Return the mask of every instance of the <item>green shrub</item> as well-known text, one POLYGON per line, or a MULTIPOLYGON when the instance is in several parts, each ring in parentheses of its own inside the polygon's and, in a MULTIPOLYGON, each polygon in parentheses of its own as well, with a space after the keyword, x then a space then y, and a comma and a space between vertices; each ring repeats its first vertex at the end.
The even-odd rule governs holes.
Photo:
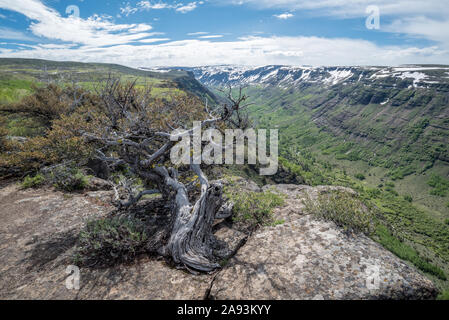
POLYGON ((69 192, 78 191, 86 189, 89 185, 90 176, 86 176, 81 170, 77 168, 73 168, 65 166, 58 166, 48 170, 42 170, 40 173, 33 177, 27 176, 24 180, 22 184, 22 188, 32 188, 41 186, 46 185, 50 185, 61 191, 65 191, 69 192))
POLYGON ((90 177, 85 175, 80 169, 64 166, 59 166, 46 173, 46 177, 49 183, 59 190, 70 192, 83 190, 87 188, 89 184, 90 177))
POLYGON ((432 174, 431 177, 428 182, 427 182, 429 186, 433 188, 430 192, 431 195, 439 196, 441 197, 445 197, 449 188, 449 180, 443 178, 435 174, 432 174))
POLYGON ((447 278, 443 270, 420 257, 417 251, 408 245, 398 239, 392 235, 390 231, 383 225, 379 225, 376 229, 376 236, 379 242, 387 249, 392 252, 400 258, 411 262, 418 268, 422 271, 433 275, 437 277, 442 280, 446 281, 447 278))
POLYGON ((392 189, 393 190, 388 190, 390 193, 397 197, 398 195, 399 197, 399 193, 396 191, 392 189))
POLYGON ((235 192, 237 193, 228 194, 228 198, 234 202, 234 210, 233 208, 234 215, 233 220, 237 222, 245 222, 249 223, 253 226, 265 226, 282 224, 282 221, 275 221, 272 212, 274 208, 284 205, 284 198, 277 193, 269 192, 235 192))
POLYGON ((416 168, 412 166, 407 166, 409 167, 403 167, 395 169, 389 171, 389 175, 393 181, 399 180, 416 172, 416 168))
POLYGON ((376 188, 366 188, 365 191, 369 197, 373 198, 377 197, 381 195, 381 190, 376 188))
POLYGON ((449 289, 448 289, 444 291, 437 297, 437 300, 449 300, 449 289))
POLYGON ((405 195, 404 198, 405 200, 411 203, 412 201, 413 203, 413 199, 412 196, 408 195, 405 195))
POLYGON ((447 193, 448 192, 444 189, 440 188, 435 188, 430 191, 430 195, 438 196, 441 197, 445 197, 447 193))
POLYGON ((355 179, 356 177, 358 180, 362 180, 361 181, 366 179, 364 175, 360 173, 359 173, 355 175, 355 179))
POLYGON ((399 194, 394 190, 395 186, 395 184, 391 182, 389 182, 385 184, 385 191, 386 191, 394 195, 394 196, 398 196, 399 194))
POLYGON ((26 189, 29 188, 35 188, 41 186, 45 184, 45 178, 42 174, 38 174, 33 177, 27 175, 22 183, 22 187, 26 189))
POLYGON ((331 192, 319 195, 315 202, 309 197, 305 200, 306 210, 317 217, 329 221, 333 221, 338 226, 343 228, 346 232, 350 232, 370 234, 373 232, 373 223, 374 215, 356 196, 344 191, 331 191, 331 192))
POLYGON ((75 262, 84 265, 102 265, 106 266, 121 262, 128 262, 132 260, 139 254, 145 252, 146 243, 148 238, 143 222, 134 218, 122 217, 110 217, 97 220, 89 221, 83 230, 80 232, 76 248, 75 262))

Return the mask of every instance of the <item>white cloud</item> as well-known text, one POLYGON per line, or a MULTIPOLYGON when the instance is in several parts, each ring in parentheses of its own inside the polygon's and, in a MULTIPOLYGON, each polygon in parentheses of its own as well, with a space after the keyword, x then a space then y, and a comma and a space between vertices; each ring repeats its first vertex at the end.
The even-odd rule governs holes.
MULTIPOLYGON (((154 9, 152 10, 169 9, 175 8, 173 6, 166 3, 161 2, 157 3, 153 3, 150 1, 142 1, 137 4, 137 6, 138 8, 148 10, 154 9)), ((140 9, 136 9, 138 10, 140 9)))
POLYGON ((129 3, 124 7, 120 8, 120 13, 128 17, 128 16, 137 12, 138 12, 138 8, 134 8, 129 5, 129 3))
POLYGON ((8 0, 0 0, 0 8, 18 12, 24 15, 33 21, 29 28, 34 35, 50 39, 92 46, 106 46, 130 43, 150 36, 146 31, 153 29, 150 25, 144 24, 114 24, 108 17, 104 17, 97 15, 84 19, 72 16, 68 17, 63 17, 56 11, 46 6, 40 0, 25 0, 17 1, 13 3, 8 0))
MULTIPOLYGON (((367 17, 366 10, 368 6, 373 5, 378 6, 382 20, 387 16, 389 21, 394 20, 392 24, 382 24, 380 31, 388 32, 401 33, 414 37, 424 38, 430 40, 440 42, 445 48, 449 48, 449 33, 447 32, 449 24, 449 6, 447 0, 396 0, 394 1, 388 0, 304 0, 300 1, 296 0, 215 0, 227 4, 232 3, 236 5, 247 5, 261 9, 285 9, 291 11, 301 11, 301 14, 309 14, 319 16, 329 16, 339 18, 350 18, 367 17)), ((287 16, 279 15, 278 18, 287 18, 287 16)))
POLYGON ((224 36, 222 35, 205 35, 203 36, 198 37, 201 39, 210 39, 221 38, 224 36))
POLYGON ((294 15, 290 13, 282 13, 284 14, 274 15, 274 16, 279 19, 284 20, 286 20, 290 18, 294 17, 294 15))
POLYGON ((158 10, 167 9, 171 9, 181 13, 186 13, 190 12, 194 10, 200 5, 204 4, 204 1, 197 1, 186 3, 177 3, 171 4, 164 2, 156 2, 145 0, 147 1, 141 1, 137 3, 136 7, 132 7, 128 2, 126 5, 120 9, 121 13, 128 16, 137 12, 141 11, 158 10))
POLYGON ((190 36, 205 35, 209 34, 209 32, 191 32, 193 33, 189 33, 186 35, 190 36))
MULTIPOLYGON (((38 47, 46 49, 69 49, 77 45, 71 44, 39 44, 38 47)), ((33 47, 36 48, 36 47, 37 46, 33 47)))
POLYGON ((176 9, 177 12, 186 13, 195 10, 199 4, 203 4, 203 2, 201 1, 199 2, 192 2, 181 6, 176 9))
POLYGON ((158 42, 169 41, 172 39, 168 38, 151 38, 147 39, 139 40, 140 43, 151 43, 158 42))
POLYGON ((149 25, 145 24, 138 24, 138 25, 130 29, 129 28, 129 32, 137 33, 141 32, 145 32, 150 30, 153 28, 149 25))
POLYGON ((435 47, 419 48, 415 47, 407 48, 395 46, 381 47, 369 41, 349 39, 332 39, 313 37, 247 37, 232 41, 224 41, 220 42, 204 40, 193 40, 175 41, 159 44, 143 44, 138 46, 128 45, 119 45, 107 48, 94 48, 85 46, 77 48, 53 49, 47 49, 39 47, 11 52, 1 52, 0 56, 7 57, 41 58, 56 60, 75 60, 89 62, 117 63, 134 67, 147 66, 192 66, 226 64, 259 65, 275 64, 300 65, 394 65, 406 63, 444 63, 449 61, 449 52, 435 47))
POLYGON ((399 33, 403 33, 418 37, 422 37, 428 39, 439 42, 446 45, 449 49, 449 19, 443 20, 430 19, 424 16, 420 16, 412 19, 410 18, 397 19, 391 24, 385 27, 386 31, 394 32, 399 33))
MULTIPOLYGON (((172 41, 168 38, 151 38, 162 33, 151 32, 152 28, 149 24, 116 24, 109 18, 96 15, 86 19, 71 17, 63 17, 56 11, 46 6, 40 0, 23 0, 13 3, 9 0, 0 0, 0 8, 18 12, 24 15, 32 21, 29 29, 36 36, 52 40, 58 43, 25 47, 21 46, 17 49, 0 49, 0 57, 18 57, 117 63, 135 67, 144 66, 179 65, 190 66, 222 64, 263 65, 269 64, 307 65, 394 65, 406 63, 447 63, 449 59, 449 46, 429 46, 424 48, 396 46, 380 46, 367 40, 340 38, 334 39, 315 37, 301 37, 269 36, 246 37, 231 41, 211 41, 223 36, 200 31, 189 34, 200 38, 181 41, 172 41)), ((423 12, 418 20, 405 16, 398 16, 395 22, 385 28, 386 31, 406 33, 415 36, 425 37, 443 43, 449 43, 447 17, 443 18, 435 15, 429 18, 423 12)), ((191 2, 186 4, 176 3, 169 8, 165 2, 154 3, 142 0, 141 7, 149 7, 144 10, 170 9, 175 10, 193 3, 189 8, 197 7, 202 1, 191 2)), ((295 5, 322 7, 326 4, 333 8, 346 8, 346 2, 339 0, 305 0, 300 3, 296 0, 295 5)), ((294 2, 287 0, 272 1, 260 0, 258 5, 273 5, 277 8, 295 10, 287 5, 294 2)), ((18 40, 27 41, 13 30, 0 31, 18 40)), ((349 0, 354 5, 368 2, 364 0, 349 0)), ((255 4, 256 0, 241 1, 255 4)), ((384 0, 378 1, 387 5, 384 0)))
POLYGON ((272 9, 277 8, 291 10, 312 10, 319 14, 330 15, 334 15, 343 17, 356 16, 364 16, 366 7, 370 5, 375 5, 379 7, 382 14, 399 16, 404 15, 424 15, 447 16, 449 12, 449 7, 446 0, 397 0, 393 1, 389 0, 303 0, 231 0, 216 0, 227 4, 232 3, 236 5, 242 5, 247 4, 257 8, 268 8, 272 9))
POLYGON ((0 27, 0 38, 3 39, 17 40, 26 41, 33 41, 36 40, 32 38, 23 33, 23 32, 11 29, 10 28, 0 27))

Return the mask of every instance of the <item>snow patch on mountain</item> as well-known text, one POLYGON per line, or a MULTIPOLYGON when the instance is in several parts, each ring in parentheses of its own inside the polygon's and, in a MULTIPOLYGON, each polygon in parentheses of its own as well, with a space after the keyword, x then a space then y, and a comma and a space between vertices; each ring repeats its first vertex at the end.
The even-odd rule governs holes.
POLYGON ((402 82, 401 86, 426 88, 430 86, 437 87, 442 84, 449 86, 447 66, 429 66, 409 65, 394 67, 369 66, 365 67, 322 67, 300 66, 253 66, 219 65, 215 66, 206 66, 190 68, 142 68, 144 69, 159 72, 167 72, 180 69, 192 72, 201 83, 207 86, 238 86, 259 85, 266 86, 275 85, 283 88, 311 84, 318 84, 326 86, 345 85, 352 83, 359 83, 371 84, 375 82, 381 85, 398 86, 402 82))
POLYGON ((421 72, 404 72, 396 76, 402 79, 413 79, 413 85, 414 87, 418 87, 418 85, 421 81, 422 82, 428 78, 427 75, 421 72))
POLYGON ((337 84, 351 77, 352 77, 353 73, 349 70, 341 70, 341 71, 337 69, 338 70, 330 71, 329 70, 330 77, 323 80, 324 83, 330 83, 333 85, 337 84))

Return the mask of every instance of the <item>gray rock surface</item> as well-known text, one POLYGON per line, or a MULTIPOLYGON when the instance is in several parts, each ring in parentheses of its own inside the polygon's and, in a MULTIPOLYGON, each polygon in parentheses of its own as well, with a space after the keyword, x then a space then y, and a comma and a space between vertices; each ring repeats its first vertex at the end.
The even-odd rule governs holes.
MULTIPOLYGON (((164 261, 144 256, 130 265, 122 265, 105 269, 81 268, 80 290, 67 290, 66 285, 66 268, 73 263, 71 258, 77 234, 87 219, 104 217, 114 209, 109 205, 113 191, 100 191, 69 195, 44 189, 36 190, 21 190, 15 185, 7 185, 0 188, 0 299, 202 299, 206 297, 220 299, 368 299, 382 298, 397 299, 405 298, 422 299, 435 297, 436 291, 432 283, 399 259, 365 236, 348 237, 332 224, 315 220, 304 213, 302 199, 307 191, 313 197, 319 192, 325 192, 331 187, 277 186, 276 189, 288 196, 285 207, 277 209, 275 214, 286 222, 276 227, 263 228, 255 232, 246 243, 221 271, 212 275, 194 275, 172 268, 164 261), (373 278, 377 271, 379 278, 373 278)), ((229 243, 231 248, 239 244, 246 235, 225 225, 217 228, 217 237, 229 243)))
POLYGON ((69 275, 66 271, 67 267, 73 264, 73 250, 77 234, 84 223, 90 218, 100 218, 108 214, 113 208, 109 203, 114 192, 100 191, 69 195, 44 189, 36 190, 19 190, 15 184, 0 188, 0 299, 177 299, 202 299, 209 288, 213 275, 202 275, 196 276, 170 267, 163 261, 143 257, 131 265, 121 265, 106 269, 98 269, 80 268, 80 290, 67 290, 65 281, 69 275))
POLYGON ((436 290, 432 282, 385 249, 364 235, 348 236, 332 223, 320 221, 305 213, 302 201, 307 192, 312 199, 319 193, 332 189, 345 189, 336 187, 320 187, 314 188, 303 186, 279 185, 274 189, 288 195, 285 208, 276 209, 276 218, 285 220, 285 224, 258 230, 216 278, 211 289, 210 297, 217 299, 424 299, 434 298, 436 290))

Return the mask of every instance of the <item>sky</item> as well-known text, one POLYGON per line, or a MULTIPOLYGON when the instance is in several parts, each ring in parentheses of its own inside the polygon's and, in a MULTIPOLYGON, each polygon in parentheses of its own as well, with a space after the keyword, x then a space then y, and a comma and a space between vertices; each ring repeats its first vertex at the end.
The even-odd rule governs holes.
POLYGON ((255 66, 268 65, 294 65, 331 66, 367 65, 433 64, 449 64, 449 6, 447 0, 256 0, 213 0, 187 1, 157 0, 101 1, 95 0, 0 0, 0 57, 35 58, 62 61, 70 61, 116 63, 132 67, 221 65, 226 64, 255 66))

